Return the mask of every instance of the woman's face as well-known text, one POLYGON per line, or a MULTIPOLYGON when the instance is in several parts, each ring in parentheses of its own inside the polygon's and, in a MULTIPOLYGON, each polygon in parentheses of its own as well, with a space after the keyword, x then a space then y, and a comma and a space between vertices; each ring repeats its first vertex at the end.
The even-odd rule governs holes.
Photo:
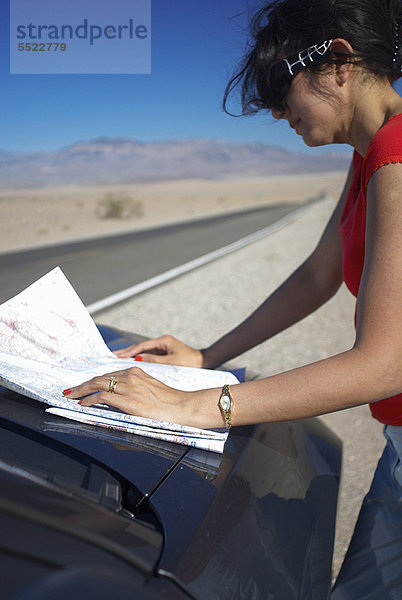
POLYGON ((335 143, 343 143, 345 139, 346 103, 339 90, 334 76, 331 72, 314 73, 306 69, 295 75, 284 101, 286 108, 283 114, 273 108, 272 113, 275 118, 285 118, 298 135, 302 136, 305 144, 312 147, 335 143))

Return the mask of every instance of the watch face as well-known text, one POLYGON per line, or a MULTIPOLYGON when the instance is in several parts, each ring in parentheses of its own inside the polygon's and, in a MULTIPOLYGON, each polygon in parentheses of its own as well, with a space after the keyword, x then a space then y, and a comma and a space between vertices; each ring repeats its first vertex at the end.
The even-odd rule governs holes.
POLYGON ((220 404, 223 410, 226 411, 230 410, 232 402, 230 397, 227 395, 222 395, 220 399, 220 404))

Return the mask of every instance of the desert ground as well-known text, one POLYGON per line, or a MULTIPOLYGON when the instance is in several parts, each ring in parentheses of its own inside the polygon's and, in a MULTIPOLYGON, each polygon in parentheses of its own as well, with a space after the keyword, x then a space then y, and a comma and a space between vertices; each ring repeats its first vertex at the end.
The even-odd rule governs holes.
POLYGON ((113 234, 232 211, 244 210, 253 207, 288 202, 300 202, 321 194, 335 196, 339 194, 345 177, 344 173, 333 172, 315 175, 270 177, 235 178, 215 181, 197 179, 124 185, 25 189, 0 189, 0 252, 45 245, 61 242, 113 234))

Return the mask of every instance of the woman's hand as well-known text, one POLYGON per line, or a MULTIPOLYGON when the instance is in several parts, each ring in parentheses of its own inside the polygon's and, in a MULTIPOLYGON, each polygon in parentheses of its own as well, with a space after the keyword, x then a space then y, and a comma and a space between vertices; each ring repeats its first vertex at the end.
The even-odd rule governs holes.
POLYGON ((125 358, 134 357, 138 360, 149 362, 202 368, 203 364, 203 357, 202 352, 189 346, 169 335, 166 335, 158 338, 145 341, 114 352, 119 358, 125 358))
POLYGON ((63 394, 70 399, 76 399, 81 398, 79 404, 86 407, 96 404, 103 403, 119 409, 127 413, 148 418, 182 423, 185 418, 185 405, 190 394, 169 387, 149 375, 139 368, 135 367, 96 377, 80 385, 64 391, 63 394), (110 391, 112 376, 115 380, 114 392, 110 391))

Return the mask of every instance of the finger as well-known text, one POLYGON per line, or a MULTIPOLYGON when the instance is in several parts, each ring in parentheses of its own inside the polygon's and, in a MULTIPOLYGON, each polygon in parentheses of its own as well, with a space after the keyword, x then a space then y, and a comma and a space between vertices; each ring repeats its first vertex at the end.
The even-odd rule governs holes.
POLYGON ((160 364, 175 364, 174 359, 171 355, 167 354, 160 355, 156 354, 142 354, 140 355, 135 357, 136 360, 141 359, 141 361, 160 364))
POLYGON ((136 349, 138 345, 134 345, 128 347, 115 350, 113 352, 117 357, 122 358, 129 358, 135 355, 136 349))
MULTIPOLYGON (((126 395, 124 394, 105 392, 99 392, 99 393, 88 396, 81 398, 79 402, 80 406, 85 407, 89 407, 93 405, 100 404, 106 404, 109 406, 123 410, 124 412, 128 412, 129 405, 128 400, 126 395)), ((130 401, 131 405, 132 396, 131 394, 130 401)))
POLYGON ((164 353, 167 351, 166 342, 163 337, 151 340, 147 340, 123 349, 116 350, 115 353, 118 357, 126 358, 140 354, 144 352, 153 352, 164 353))
MULTIPOLYGON (((117 384, 119 387, 120 393, 124 393, 128 385, 132 375, 144 375, 144 371, 136 367, 112 372, 94 378, 77 386, 64 390, 63 395, 69 398, 75 399, 85 397, 91 395, 98 394, 102 392, 111 393, 109 390, 111 378, 115 378, 116 382, 114 393, 117 393, 117 384)), ((94 399, 94 402, 99 402, 99 395, 98 399, 94 399)))
POLYGON ((63 395, 67 396, 69 399, 73 399, 91 395, 103 391, 105 391, 108 386, 108 381, 110 381, 110 376, 108 379, 102 376, 103 377, 96 377, 90 380, 79 385, 63 391, 63 395))
POLYGON ((63 391, 63 395, 69 398, 77 398, 104 391, 108 390, 111 377, 115 377, 117 380, 123 376, 124 376, 125 371, 123 370, 104 374, 104 375, 95 377, 77 386, 67 389, 63 391))
POLYGON ((78 404, 84 407, 89 407, 93 405, 97 405, 102 404, 110 405, 110 396, 112 396, 111 392, 99 391, 101 392, 96 392, 86 396, 81 396, 77 398, 78 404))

